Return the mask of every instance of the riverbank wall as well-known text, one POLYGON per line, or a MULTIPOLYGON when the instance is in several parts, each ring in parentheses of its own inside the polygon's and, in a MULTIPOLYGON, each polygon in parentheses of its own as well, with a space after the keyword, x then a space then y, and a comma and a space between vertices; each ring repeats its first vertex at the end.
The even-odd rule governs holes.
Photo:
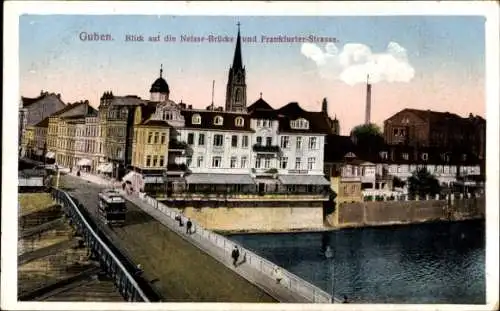
POLYGON ((328 225, 335 229, 346 228, 377 226, 398 225, 440 221, 455 221, 475 219, 484 219, 485 215, 485 197, 473 198, 459 199, 451 201, 444 200, 400 201, 390 201, 343 203, 338 205, 333 213, 326 217, 328 225))

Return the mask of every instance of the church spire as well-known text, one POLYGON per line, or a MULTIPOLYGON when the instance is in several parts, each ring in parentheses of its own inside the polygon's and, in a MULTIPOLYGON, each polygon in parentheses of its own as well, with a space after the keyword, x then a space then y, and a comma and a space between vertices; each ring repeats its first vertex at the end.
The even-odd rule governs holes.
POLYGON ((239 21, 237 24, 238 28, 238 32, 237 37, 235 51, 233 61, 232 69, 235 70, 243 69, 242 61, 241 46, 240 26, 240 25, 239 21))
POLYGON ((162 78, 163 69, 163 65, 161 63, 160 70, 160 78, 162 78))

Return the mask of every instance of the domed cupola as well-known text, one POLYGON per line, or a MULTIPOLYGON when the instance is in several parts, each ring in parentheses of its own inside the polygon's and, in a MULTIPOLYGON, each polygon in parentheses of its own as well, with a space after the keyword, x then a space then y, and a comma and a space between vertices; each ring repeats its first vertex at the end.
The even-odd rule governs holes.
POLYGON ((166 81, 162 76, 163 70, 162 65, 160 69, 160 74, 159 78, 155 80, 151 87, 150 91, 151 101, 164 101, 168 100, 169 94, 169 87, 166 81))

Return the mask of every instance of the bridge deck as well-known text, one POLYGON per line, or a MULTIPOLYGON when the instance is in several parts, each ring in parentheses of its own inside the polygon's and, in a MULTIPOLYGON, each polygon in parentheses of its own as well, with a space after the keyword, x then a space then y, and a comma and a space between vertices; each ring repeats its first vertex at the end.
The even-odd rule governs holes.
POLYGON ((20 211, 30 210, 30 213, 20 213, 18 249, 18 293, 20 299, 38 301, 48 300, 53 301, 115 301, 120 302, 124 300, 114 287, 113 281, 104 279, 99 280, 95 276, 99 270, 94 263, 88 260, 86 249, 72 247, 77 243, 72 234, 74 229, 62 218, 62 213, 56 208, 52 208, 54 203, 48 194, 35 194, 19 194, 20 211), (33 197, 44 198, 38 201, 33 201, 33 197), (35 209, 33 202, 37 202, 35 209))
MULTIPOLYGON (((102 226, 103 230, 124 253, 136 263, 140 263, 145 271, 145 276, 163 296, 164 301, 173 302, 275 302, 277 301, 263 291, 194 246, 131 203, 127 203, 128 210, 127 223, 124 227, 111 229, 106 226, 102 226)), ((70 193, 86 207, 95 218, 97 213, 98 193, 102 188, 94 184, 88 183, 78 178, 68 175, 60 177, 64 185, 70 193)), ((100 224, 99 220, 95 220, 100 224)))

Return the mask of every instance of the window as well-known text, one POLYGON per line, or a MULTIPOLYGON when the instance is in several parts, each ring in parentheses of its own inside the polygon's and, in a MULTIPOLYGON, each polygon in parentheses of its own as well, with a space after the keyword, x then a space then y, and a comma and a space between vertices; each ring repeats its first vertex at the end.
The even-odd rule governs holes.
POLYGON ((244 123, 244 119, 241 117, 237 117, 235 120, 235 125, 238 127, 243 127, 244 123))
POLYGON ((423 153, 421 157, 423 159, 421 160, 427 161, 428 159, 428 154, 427 153, 423 153))
POLYGON ((212 158, 212 167, 215 168, 220 168, 222 163, 222 158, 220 156, 216 156, 212 158))
POLYGON ((152 142, 152 134, 153 136, 152 132, 148 132, 148 144, 151 144, 152 142))
POLYGON ((266 146, 271 146, 272 144, 272 137, 266 137, 266 146))
POLYGON ((236 168, 237 161, 237 157, 236 156, 232 156, 230 159, 230 168, 236 168))
POLYGON ((199 146, 203 146, 205 143, 205 134, 201 133, 200 133, 198 137, 198 144, 199 146))
POLYGON ((213 145, 219 147, 223 146, 223 135, 219 134, 215 134, 214 136, 214 140, 213 145))
POLYGON ((166 139, 166 135, 167 134, 163 133, 161 135, 161 144, 164 144, 166 139))
POLYGON ((188 145, 193 145, 194 143, 194 133, 188 133, 188 136, 187 141, 188 145))
POLYGON ((223 124, 223 118, 220 116, 216 116, 214 119, 214 124, 217 125, 222 126, 223 124))
POLYGON ((309 122, 306 120, 302 118, 292 121, 290 121, 290 124, 291 128, 296 129, 308 129, 309 127, 309 122))
POLYGON ((154 137, 154 144, 157 144, 159 139, 159 133, 157 132, 155 132, 154 137))
POLYGON ((262 146, 262 137, 261 136, 257 136, 256 139, 256 144, 260 146, 261 144, 262 146))
POLYGON ((248 146, 248 137, 249 136, 246 135, 242 136, 242 146, 243 148, 247 148, 248 146))
POLYGON ((270 163, 271 159, 269 157, 265 157, 264 162, 264 168, 266 168, 266 169, 270 168, 270 163))
POLYGON ((186 159, 186 166, 189 167, 191 166, 192 162, 192 156, 187 156, 186 159))
POLYGON ((264 127, 268 127, 268 120, 263 120, 262 123, 263 128, 264 127))
POLYGON ((402 157, 404 160, 408 160, 409 158, 409 154, 408 153, 404 153, 403 152, 402 157))
POLYGON ((196 114, 192 116, 192 124, 201 124, 201 116, 198 114, 196 114))
POLYGON ((310 137, 309 140, 309 149, 317 149, 317 138, 315 137, 310 137))
POLYGON ((287 167, 288 162, 288 158, 287 157, 283 157, 281 158, 280 159, 280 168, 282 169, 286 169, 287 167))
POLYGON ((148 155, 146 161, 146 166, 151 166, 151 156, 148 155))
POLYGON ((388 157, 388 152, 384 151, 380 152, 379 154, 382 160, 383 159, 387 159, 388 157))
POLYGON ((256 168, 260 168, 261 166, 261 157, 257 157, 256 159, 255 166, 256 168))
POLYGON ((257 120, 256 125, 257 123, 257 127, 260 127, 261 125, 262 120, 261 122, 261 120, 257 120))
POLYGON ((310 157, 309 159, 308 157, 308 170, 313 170, 315 165, 315 159, 314 157, 310 157))
POLYGON ((299 157, 297 157, 295 163, 295 169, 300 169, 301 167, 301 158, 299 157))
POLYGON ((296 137, 296 149, 299 150, 302 148, 302 137, 296 137))
POLYGON ((394 128, 396 129, 393 129, 393 135, 395 136, 399 136, 399 132, 398 129, 394 128))
POLYGON ((281 142, 280 144, 281 148, 288 149, 289 147, 289 137, 287 136, 282 136, 281 138, 281 142))
POLYGON ((231 140, 231 146, 235 148, 238 146, 238 136, 236 135, 232 135, 231 140))
POLYGON ((246 168, 247 166, 247 158, 246 156, 242 156, 241 159, 241 168, 246 168))
POLYGON ((197 159, 197 167, 202 167, 203 163, 203 156, 198 156, 197 159))
POLYGON ((462 161, 466 161, 467 159, 467 154, 462 154, 462 161))
POLYGON ((156 167, 157 165, 158 159, 156 155, 154 155, 153 158, 153 166, 156 167))
POLYGON ((160 156, 159 159, 159 166, 162 167, 164 166, 164 156, 160 156))

